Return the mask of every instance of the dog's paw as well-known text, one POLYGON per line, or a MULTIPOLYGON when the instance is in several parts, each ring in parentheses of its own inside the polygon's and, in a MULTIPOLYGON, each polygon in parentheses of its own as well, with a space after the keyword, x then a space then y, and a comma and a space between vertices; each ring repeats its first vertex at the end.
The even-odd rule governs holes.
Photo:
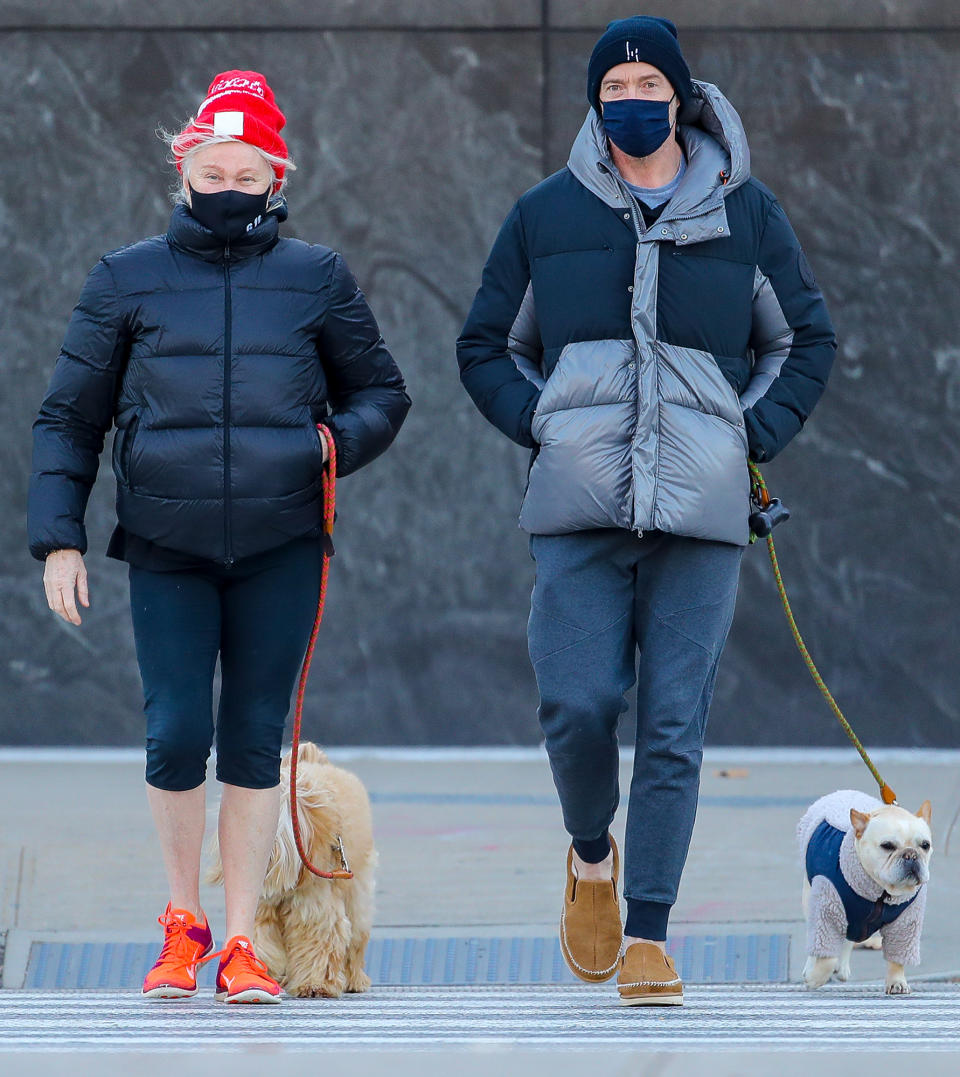
POLYGON ((343 994, 339 984, 333 983, 323 983, 321 984, 308 984, 284 987, 288 994, 300 998, 339 998, 343 994))
POLYGON ((878 931, 864 941, 854 945, 858 948, 872 950, 880 950, 882 947, 882 939, 880 933, 878 931))
POLYGON ((846 982, 850 979, 851 973, 851 967, 849 962, 838 964, 834 976, 838 981, 846 982))
POLYGON ((837 967, 837 959, 829 957, 825 958, 808 957, 802 973, 804 984, 810 989, 816 989, 826 984, 837 967))
POLYGON ((885 993, 889 995, 908 995, 913 992, 905 978, 900 976, 887 979, 885 993))
POLYGON ((369 990, 372 983, 371 979, 364 971, 357 975, 348 979, 346 990, 349 993, 363 993, 369 990))

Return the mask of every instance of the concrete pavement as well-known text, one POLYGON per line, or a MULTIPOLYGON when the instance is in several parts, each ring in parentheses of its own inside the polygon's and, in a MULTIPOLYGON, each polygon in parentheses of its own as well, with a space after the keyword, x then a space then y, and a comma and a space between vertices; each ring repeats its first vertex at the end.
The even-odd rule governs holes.
MULTIPOLYGON (((578 1050, 591 1045, 612 1052, 702 1050, 705 1043, 734 1055, 748 1041, 758 1050, 960 1048, 960 941, 954 928, 953 906, 960 881, 960 837, 944 850, 945 830, 960 801, 957 752, 877 751, 876 760, 904 806, 915 810, 926 797, 933 801, 935 849, 921 966, 911 974, 918 993, 906 1000, 882 996, 883 959, 876 953, 855 952, 852 983, 811 994, 794 988, 804 959, 800 900, 801 873, 793 838, 796 822, 809 802, 836 788, 860 788, 873 793, 871 777, 852 751, 726 750, 707 752, 699 817, 670 934, 688 941, 754 945, 786 940, 781 962, 752 962, 754 986, 689 983, 683 1015, 648 1014, 633 1022, 616 1004, 615 987, 557 987, 508 985, 507 963, 485 965, 492 982, 481 987, 381 986, 362 999, 308 1008, 292 1001, 273 1019, 288 1023, 288 1038, 259 1022, 232 1041, 236 1020, 213 1013, 207 999, 191 1002, 190 1019, 222 1046, 240 1048, 256 1026, 276 1049, 296 1047, 299 1014, 363 1016, 362 1029, 338 1044, 342 1050, 394 1047, 400 1011, 420 1045, 443 1054, 456 1041, 476 1050, 578 1050), (916 1036, 904 1038, 889 1016, 908 1006, 916 1036), (456 1033, 452 1039, 430 1034, 430 1013, 456 1033), (641 1043, 630 1042, 630 1030, 643 1027, 641 1043)), ((43 1020, 100 1011, 99 1033, 138 1026, 143 1036, 100 1040, 101 1047, 161 1050, 149 1037, 173 1018, 137 1011, 140 1000, 128 994, 25 993, 42 942, 60 945, 62 970, 72 968, 62 944, 142 943, 149 950, 160 939, 155 920, 165 901, 164 879, 142 788, 142 761, 137 753, 0 750, 0 794, 6 814, 0 836, 0 929, 5 935, 0 1041, 32 1050, 59 1042, 52 1025, 43 1033, 43 1020), (17 1029, 34 1010, 32 1032, 17 1040, 17 1029)), ((331 758, 360 774, 371 794, 380 859, 375 941, 383 948, 391 938, 451 945, 465 935, 482 957, 484 940, 538 941, 555 937, 566 846, 546 759, 538 749, 411 751, 331 750, 331 758)), ((222 893, 208 888, 203 899, 216 935, 222 928, 222 893)), ((721 981, 724 969, 715 962, 708 966, 721 981)), ((180 1046, 195 1046, 183 1025, 184 1038, 180 1046)), ((624 789, 631 761, 623 758, 624 789)), ((210 823, 216 809, 211 782, 210 823)), ((97 1035, 80 1047, 95 1050, 97 1035)))

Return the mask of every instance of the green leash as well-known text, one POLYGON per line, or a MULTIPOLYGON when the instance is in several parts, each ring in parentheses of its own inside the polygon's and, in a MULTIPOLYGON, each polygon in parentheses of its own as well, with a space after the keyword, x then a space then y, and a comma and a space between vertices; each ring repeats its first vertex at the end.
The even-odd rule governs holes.
MULTIPOLYGON (((880 788, 881 798, 885 804, 897 804, 896 795, 889 785, 885 782, 828 688, 814 662, 798 628, 786 591, 782 577, 771 531, 766 537, 767 547, 781 601, 792 635, 807 668, 830 708, 873 776, 880 788)), ((751 478, 751 499, 763 511, 772 503, 759 467, 750 461, 749 466, 751 478)), ((758 536, 751 533, 750 543, 755 542, 758 536)))

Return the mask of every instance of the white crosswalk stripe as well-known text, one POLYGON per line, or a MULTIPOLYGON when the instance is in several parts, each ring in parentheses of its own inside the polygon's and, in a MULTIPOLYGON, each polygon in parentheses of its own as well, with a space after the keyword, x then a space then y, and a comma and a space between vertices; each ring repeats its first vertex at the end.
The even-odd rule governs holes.
POLYGON ((960 985, 918 984, 912 997, 898 999, 885 998, 879 985, 835 987, 813 994, 794 986, 749 987, 688 986, 684 1008, 621 1008, 614 987, 522 986, 479 988, 379 988, 369 994, 336 1000, 286 1000, 281 1007, 223 1007, 206 995, 179 1003, 149 1003, 134 993, 0 991, 0 1046, 7 1050, 154 1050, 247 1047, 260 1043, 282 1043, 286 1049, 420 1047, 510 1042, 544 1048, 593 1044, 649 1050, 718 1049, 861 1050, 866 1037, 874 1050, 960 1050, 960 985), (909 1021, 891 1021, 891 1009, 909 1012, 909 1021))

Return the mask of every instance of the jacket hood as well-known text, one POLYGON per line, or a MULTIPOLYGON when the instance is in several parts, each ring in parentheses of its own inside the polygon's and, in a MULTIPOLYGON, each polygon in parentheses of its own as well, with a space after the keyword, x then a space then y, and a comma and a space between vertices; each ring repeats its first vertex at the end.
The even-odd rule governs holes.
MULTIPOLYGON (((682 111, 678 131, 687 159, 687 170, 663 217, 664 221, 677 217, 685 217, 721 206, 724 197, 750 178, 750 156, 744 128, 737 112, 715 85, 694 80, 694 100, 682 111), (729 177, 724 185, 723 173, 729 177)), ((610 156, 606 135, 599 117, 591 108, 574 142, 567 167, 584 186, 611 207, 619 208, 630 203, 623 183, 610 156)))
MULTIPOLYGON (((226 246, 225 242, 202 224, 193 216, 185 203, 178 203, 173 209, 167 233, 167 239, 173 246, 207 261, 216 262, 222 260, 226 246)), ((288 215, 286 202, 281 200, 279 204, 267 212, 259 225, 249 233, 230 243, 231 258, 241 259, 264 253, 276 244, 279 238, 279 225, 288 215)))

